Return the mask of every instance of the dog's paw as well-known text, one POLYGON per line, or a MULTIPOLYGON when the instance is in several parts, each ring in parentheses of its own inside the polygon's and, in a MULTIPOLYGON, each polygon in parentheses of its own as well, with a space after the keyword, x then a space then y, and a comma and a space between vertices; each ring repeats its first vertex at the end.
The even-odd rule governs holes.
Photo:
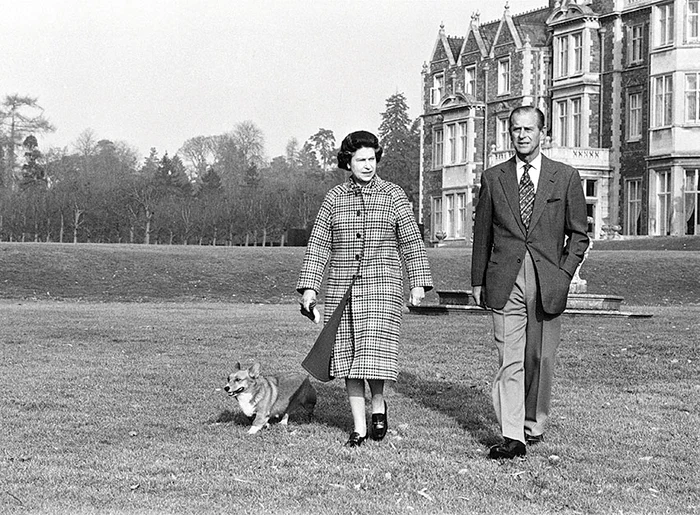
POLYGON ((262 428, 259 426, 252 426, 248 431, 247 433, 252 435, 258 433, 262 428))
POLYGON ((287 426, 288 424, 289 415, 286 412, 279 422, 279 424, 283 426, 287 426))

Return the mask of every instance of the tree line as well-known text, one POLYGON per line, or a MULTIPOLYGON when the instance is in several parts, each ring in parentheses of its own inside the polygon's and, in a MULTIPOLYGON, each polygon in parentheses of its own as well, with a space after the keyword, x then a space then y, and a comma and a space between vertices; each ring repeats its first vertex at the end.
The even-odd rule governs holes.
MULTIPOLYGON (((0 241, 10 241, 228 245, 255 245, 288 244, 307 232, 327 190, 346 179, 347 173, 336 168, 337 143, 332 130, 321 129, 301 144, 294 137, 288 141, 284 155, 265 160, 264 134, 252 121, 237 122, 230 131, 220 135, 191 137, 173 156, 153 148, 143 161, 128 143, 99 138, 89 128, 80 134, 70 148, 40 149, 38 135, 55 130, 36 100, 30 96, 7 95, 0 108, 0 241)), ((379 175, 402 186, 411 200, 417 201, 418 179, 419 135, 417 121, 410 120, 404 94, 398 93, 388 98, 378 133, 386 154, 378 168, 379 175)))

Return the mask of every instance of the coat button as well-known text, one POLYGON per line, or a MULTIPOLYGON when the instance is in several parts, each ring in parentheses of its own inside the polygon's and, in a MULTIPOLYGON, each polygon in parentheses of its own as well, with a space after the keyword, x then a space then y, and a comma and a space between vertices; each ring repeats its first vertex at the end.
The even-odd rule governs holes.
POLYGON ((521 263, 521 259, 517 259, 517 263, 521 263))
POLYGON ((361 216, 361 212, 359 209, 357 212, 357 216, 361 216))
POLYGON ((361 233, 358 232, 356 235, 356 236, 358 239, 362 237, 361 233))
POLYGON ((355 255, 355 260, 358 261, 360 260, 360 255, 358 254, 355 255))

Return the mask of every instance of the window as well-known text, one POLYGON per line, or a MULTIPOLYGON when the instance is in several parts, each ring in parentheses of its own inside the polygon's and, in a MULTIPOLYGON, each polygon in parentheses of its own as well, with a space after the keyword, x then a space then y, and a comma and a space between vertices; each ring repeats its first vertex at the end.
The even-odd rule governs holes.
POLYGON ((581 114, 581 98, 575 98, 570 101, 571 106, 572 120, 572 138, 571 145, 574 147, 580 147, 582 144, 582 137, 581 114))
POLYGON ((476 95, 476 65, 472 65, 465 68, 465 93, 474 96, 476 95))
POLYGON ((510 59, 505 59, 498 62, 498 95, 509 93, 510 91, 510 59))
POLYGON ((643 26, 641 25, 631 26, 628 33, 629 37, 628 56, 630 64, 640 63, 643 59, 643 26))
POLYGON ((457 215, 455 231, 455 237, 460 238, 464 238, 466 234, 465 228, 466 224, 467 203, 466 202, 466 193, 457 193, 457 215))
POLYGON ((508 118, 498 118, 497 121, 497 150, 500 151, 511 150, 511 140, 509 130, 509 122, 508 118))
POLYGON ((441 167, 443 163, 444 142, 443 137, 444 139, 443 129, 439 129, 434 131, 433 152, 433 157, 434 167, 441 167))
POLYGON ((467 122, 459 122, 459 128, 460 150, 461 148, 460 157, 460 162, 465 163, 468 159, 467 152, 468 148, 467 143, 468 139, 467 130, 467 122))
POLYGON ((565 77, 569 75, 568 71, 569 59, 569 40, 568 36, 561 36, 556 39, 557 43, 557 63, 556 67, 557 73, 557 77, 565 77))
POLYGON ((626 181, 626 188, 627 210, 625 224, 625 234, 632 235, 641 235, 641 217, 642 211, 641 184, 641 180, 636 179, 626 181))
POLYGON ((556 77, 562 78, 583 72, 583 32, 576 33, 558 36, 555 41, 555 53, 556 61, 555 65, 556 77))
POLYGON ((688 42, 696 42, 700 39, 699 20, 700 22, 699 0, 687 0, 687 32, 686 37, 688 42))
POLYGON ((560 146, 567 146, 569 133, 568 130, 568 101, 565 100, 557 102, 557 110, 558 130, 557 134, 558 138, 558 142, 560 146))
POLYGON ((597 198, 597 187, 598 181, 595 179, 583 179, 583 187, 586 198, 597 198))
POLYGON ((685 235, 695 235, 700 234, 700 170, 686 170, 684 205, 685 235))
POLYGON ((572 73, 581 73, 583 69, 583 56, 582 33, 576 33, 571 35, 571 39, 573 54, 573 66, 572 73))
POLYGON ((454 238, 455 234, 455 194, 447 194, 445 198, 446 202, 446 216, 447 214, 446 223, 444 229, 447 234, 447 238, 454 238))
POLYGON ((686 111, 685 122, 700 123, 700 73, 687 73, 685 76, 685 113, 686 111))
POLYGON ((671 172, 658 172, 657 179, 657 197, 658 201, 657 208, 657 235, 671 235, 671 229, 672 206, 671 201, 671 172))
POLYGON ((445 84, 444 79, 444 74, 438 74, 433 77, 433 86, 430 91, 430 101, 432 106, 438 105, 443 96, 444 88, 445 84))
POLYGON ((456 163, 457 159, 457 144, 456 127, 455 123, 447 125, 448 133, 448 138, 447 142, 448 148, 448 164, 452 164, 456 163))
POLYGON ((432 197, 432 232, 431 239, 443 239, 436 236, 443 231, 442 208, 442 197, 432 197))
POLYGON ((628 95, 627 138, 630 141, 636 141, 641 139, 642 131, 642 94, 639 92, 635 92, 628 95))
POLYGON ((441 226, 441 230, 444 231, 446 239, 465 238, 466 216, 467 205, 466 202, 466 192, 458 192, 456 193, 449 193, 445 194, 444 199, 441 199, 445 207, 444 218, 444 222, 441 226))
POLYGON ((558 144, 563 147, 579 147, 583 146, 583 134, 582 101, 581 97, 558 101, 556 104, 555 137, 558 144))
POLYGON ((672 122, 672 110, 673 106, 672 99, 672 75, 658 76, 653 79, 654 101, 652 127, 659 127, 670 126, 672 122))
POLYGON ((657 46, 671 45, 674 40, 674 14, 673 3, 668 4, 660 5, 656 8, 656 37, 655 39, 657 46))

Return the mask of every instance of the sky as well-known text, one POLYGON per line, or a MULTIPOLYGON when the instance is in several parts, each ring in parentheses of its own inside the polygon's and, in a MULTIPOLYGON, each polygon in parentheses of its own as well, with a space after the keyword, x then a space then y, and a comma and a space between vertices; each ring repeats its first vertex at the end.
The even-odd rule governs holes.
MULTIPOLYGON (((51 147, 71 147, 83 131, 90 129, 98 139, 126 142, 143 157, 155 146, 159 154, 175 154, 188 138, 229 133, 238 122, 251 120, 263 131, 267 158, 283 155, 289 139, 296 138, 301 144, 321 128, 333 130, 338 143, 351 131, 362 129, 377 132, 388 97, 398 92, 406 95, 411 119, 422 113, 421 71, 424 62, 429 61, 442 22, 449 36, 465 36, 473 13, 478 10, 482 23, 501 19, 506 0, 483 3, 461 0, 37 0, 32 2, 0 1, 0 98, 16 93, 35 97, 57 131, 37 137, 42 152, 51 147)), ((517 14, 546 6, 544 0, 510 0, 510 14, 517 14)))

